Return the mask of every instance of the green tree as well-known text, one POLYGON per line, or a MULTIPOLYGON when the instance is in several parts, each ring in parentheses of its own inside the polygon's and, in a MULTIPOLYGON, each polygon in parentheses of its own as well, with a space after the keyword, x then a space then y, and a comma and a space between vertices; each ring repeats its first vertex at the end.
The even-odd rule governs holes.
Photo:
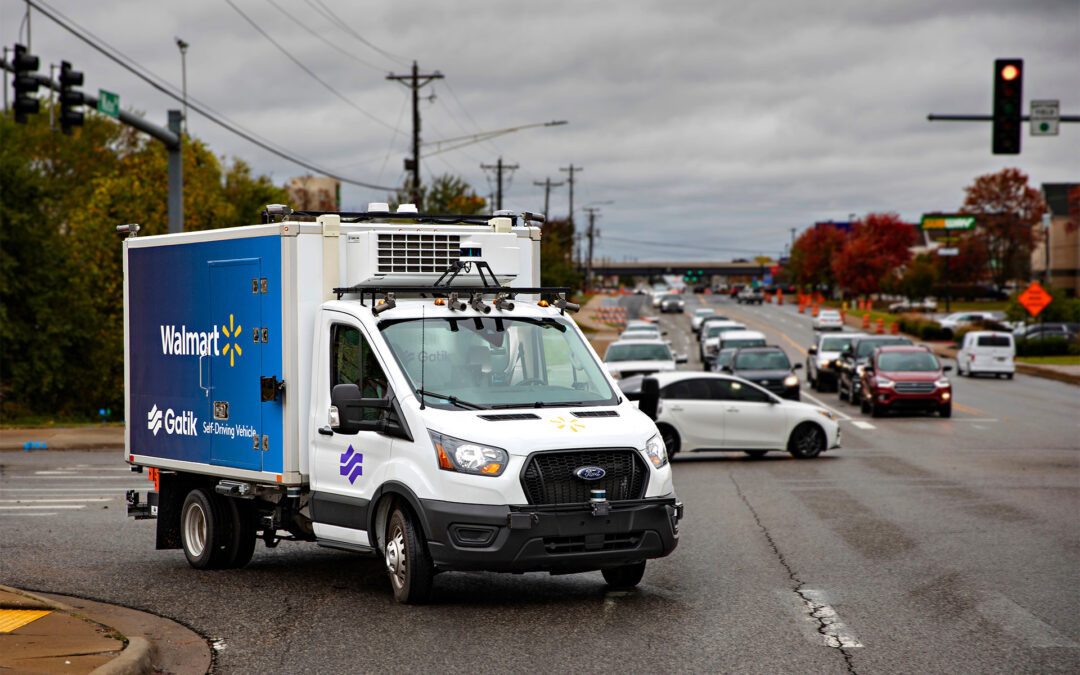
POLYGON ((900 281, 900 290, 909 300, 921 300, 929 295, 938 280, 938 273, 937 268, 930 254, 924 254, 919 256, 907 266, 900 281))
MULTIPOLYGON (((464 179, 448 174, 442 174, 426 185, 421 186, 422 203, 416 205, 420 213, 439 214, 471 215, 483 213, 487 208, 486 201, 476 195, 475 191, 464 179)), ((390 201, 391 210, 395 210, 398 205, 405 203, 413 203, 411 178, 401 187, 390 201)))
POLYGON ((544 224, 542 228, 541 251, 541 284, 545 286, 577 288, 582 280, 573 263, 574 227, 568 220, 553 220, 544 224))

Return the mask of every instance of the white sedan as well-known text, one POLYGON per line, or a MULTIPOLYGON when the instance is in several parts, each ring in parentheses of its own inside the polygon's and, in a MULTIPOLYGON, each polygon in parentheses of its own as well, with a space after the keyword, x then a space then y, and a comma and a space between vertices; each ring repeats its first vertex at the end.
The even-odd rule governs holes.
POLYGON ((822 452, 840 446, 840 431, 836 414, 816 405, 783 399, 752 383, 731 375, 678 371, 657 373, 649 376, 659 383, 660 397, 656 422, 670 457, 681 451, 742 451, 753 457, 759 457, 769 451, 786 451, 799 460, 813 458, 822 452))
POLYGON ((812 318, 812 326, 813 330, 821 331, 828 330, 843 330, 844 326, 843 320, 839 311, 831 309, 821 309, 816 317, 812 318))

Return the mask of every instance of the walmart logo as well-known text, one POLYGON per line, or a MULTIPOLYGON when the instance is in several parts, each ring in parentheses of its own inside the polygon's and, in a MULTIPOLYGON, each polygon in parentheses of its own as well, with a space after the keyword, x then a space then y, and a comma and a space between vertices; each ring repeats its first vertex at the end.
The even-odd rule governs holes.
POLYGON ((152 431, 153 435, 156 436, 162 426, 163 411, 159 410, 156 403, 148 414, 148 429, 152 431))
POLYGON ((551 423, 555 424, 557 429, 568 429, 576 433, 585 428, 585 425, 575 420, 567 420, 560 416, 550 420, 551 423))
POLYGON ((242 356, 242 351, 238 341, 241 329, 241 325, 234 326, 234 315, 230 313, 229 320, 229 328, 222 327, 222 332, 227 338, 223 353, 229 355, 230 361, 230 367, 235 366, 235 356, 242 356), (227 340, 231 338, 233 342, 227 340))

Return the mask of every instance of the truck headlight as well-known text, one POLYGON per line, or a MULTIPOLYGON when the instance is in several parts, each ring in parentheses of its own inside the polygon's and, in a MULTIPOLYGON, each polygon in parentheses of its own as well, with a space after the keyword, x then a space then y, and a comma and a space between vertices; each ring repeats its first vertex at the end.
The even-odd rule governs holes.
POLYGON ((655 468, 661 468, 668 463, 668 458, 665 445, 659 433, 648 440, 642 452, 655 468))
POLYGON ((788 388, 797 387, 799 383, 799 380, 797 376, 793 374, 786 376, 783 382, 784 386, 788 388))
POLYGON ((508 462, 508 453, 503 449, 479 444, 430 431, 430 435, 437 454, 437 458, 440 469, 478 475, 499 476, 505 469, 508 462))

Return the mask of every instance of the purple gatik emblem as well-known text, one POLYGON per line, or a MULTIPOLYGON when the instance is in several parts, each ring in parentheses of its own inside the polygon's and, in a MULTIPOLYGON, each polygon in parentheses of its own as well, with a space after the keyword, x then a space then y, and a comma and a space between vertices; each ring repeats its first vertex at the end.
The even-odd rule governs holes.
POLYGON ((351 444, 346 451, 340 457, 340 475, 348 477, 350 484, 354 483, 357 477, 362 475, 363 471, 362 463, 364 454, 356 452, 351 444))

